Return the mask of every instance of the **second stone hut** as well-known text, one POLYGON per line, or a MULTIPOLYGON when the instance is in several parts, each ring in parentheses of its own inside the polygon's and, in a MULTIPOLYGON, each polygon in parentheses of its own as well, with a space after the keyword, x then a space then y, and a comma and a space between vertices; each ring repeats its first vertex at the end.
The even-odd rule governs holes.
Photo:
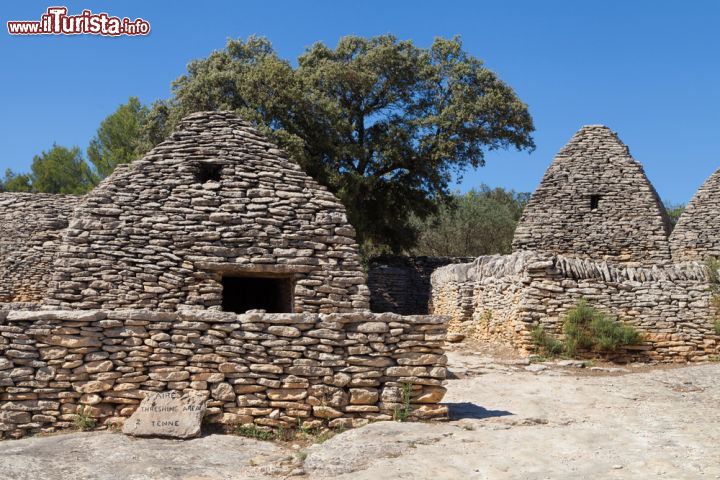
POLYGON ((629 150, 609 128, 601 125, 590 125, 581 128, 556 156, 524 210, 513 239, 513 251, 529 250, 628 265, 650 266, 668 263, 671 259, 668 238, 670 223, 666 212, 655 190, 645 174, 642 165, 631 156, 629 150))

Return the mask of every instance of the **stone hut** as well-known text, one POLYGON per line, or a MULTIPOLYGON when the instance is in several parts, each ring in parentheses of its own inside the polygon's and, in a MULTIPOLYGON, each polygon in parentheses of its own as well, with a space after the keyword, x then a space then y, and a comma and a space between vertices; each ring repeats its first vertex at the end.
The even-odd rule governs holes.
POLYGON ((655 190, 647 178, 642 167, 630 154, 629 150, 609 128, 599 125, 583 126, 556 156, 530 200, 517 227, 513 242, 513 251, 529 250, 629 265, 648 266, 669 262, 671 257, 668 239, 671 224, 655 190))
POLYGON ((348 223, 344 206, 334 196, 302 171, 301 167, 249 125, 230 112, 201 112, 185 117, 174 133, 140 160, 121 166, 85 198, 75 211, 63 238, 60 255, 54 266, 53 284, 47 303, 60 308, 87 309, 141 308, 165 311, 207 308, 241 313, 255 309, 275 313, 300 312, 323 313, 350 312, 369 309, 369 297, 352 226, 348 223))
POLYGON ((57 254, 61 231, 68 226, 68 220, 73 209, 79 201, 80 197, 69 195, 62 195, 19 193, 0 193, 0 303, 21 302, 40 302, 47 292, 48 285, 51 275, 51 268, 57 254))
POLYGON ((533 334, 538 326, 551 336, 562 338, 565 315, 582 300, 639 330, 643 335, 641 345, 630 345, 610 354, 615 361, 707 361, 720 354, 720 335, 715 326, 717 315, 707 269, 699 260, 706 255, 720 253, 720 171, 710 178, 688 207, 669 240, 669 219, 656 193, 643 171, 614 132, 603 126, 582 127, 555 158, 525 209, 516 231, 511 255, 482 256, 469 263, 452 264, 436 269, 432 275, 432 314, 450 316, 449 328, 484 341, 500 342, 526 353, 538 351, 533 334))
POLYGON ((708 256, 720 257, 720 170, 718 170, 705 182, 695 195, 684 211, 670 237, 670 242, 673 260, 677 262, 690 261, 704 261, 708 256))

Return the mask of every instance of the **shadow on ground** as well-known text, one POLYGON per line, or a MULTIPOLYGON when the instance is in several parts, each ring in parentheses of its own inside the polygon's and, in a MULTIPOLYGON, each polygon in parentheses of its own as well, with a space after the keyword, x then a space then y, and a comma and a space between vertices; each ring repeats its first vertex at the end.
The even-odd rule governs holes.
POLYGON ((458 403, 446 403, 449 409, 449 415, 451 420, 470 419, 482 419, 505 416, 515 415, 511 412, 500 410, 489 410, 470 402, 460 402, 458 403))

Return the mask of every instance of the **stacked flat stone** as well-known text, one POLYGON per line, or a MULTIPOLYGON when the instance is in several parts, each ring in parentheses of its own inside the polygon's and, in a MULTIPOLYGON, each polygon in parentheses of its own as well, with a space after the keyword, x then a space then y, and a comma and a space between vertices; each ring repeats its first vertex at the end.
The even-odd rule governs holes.
POLYGON ((636 327, 645 336, 642 345, 630 347, 613 356, 617 361, 706 361, 720 354, 720 337, 714 327, 715 316, 711 301, 713 295, 705 265, 698 262, 648 267, 619 266, 611 263, 526 251, 504 256, 480 257, 470 264, 448 265, 437 270, 432 277, 433 292, 432 305, 434 314, 450 316, 450 331, 458 331, 482 340, 507 344, 527 353, 535 351, 531 336, 532 329, 541 324, 549 334, 561 336, 564 317, 583 298, 591 305, 636 327))
POLYGON ((73 209, 80 200, 79 196, 23 193, 0 193, 0 302, 39 302, 46 295, 51 275, 52 265, 57 254, 61 232, 68 224, 68 219, 73 209))
POLYGON ((301 167, 249 125, 230 112, 200 112, 187 116, 169 138, 130 166, 122 165, 81 201, 66 231, 60 255, 54 266, 54 280, 47 304, 63 308, 84 309, 142 308, 171 311, 181 308, 220 308, 222 297, 221 275, 245 274, 291 276, 294 281, 294 312, 347 312, 369 309, 369 298, 353 229, 348 223, 342 202, 303 172, 301 167))
POLYGON ((651 266, 669 262, 671 258, 668 237, 670 229, 667 214, 655 190, 647 178, 641 165, 630 156, 629 150, 609 128, 599 125, 583 126, 556 156, 524 210, 514 235, 513 251, 530 250, 618 263, 651 266))
POLYGON ((72 427, 79 405, 101 425, 120 425, 131 415, 147 392, 205 392, 208 399, 208 421, 229 425, 252 424, 264 427, 359 426, 371 421, 392 419, 396 411, 404 409, 403 390, 410 386, 409 419, 434 420, 447 418, 447 407, 439 404, 445 392, 446 363, 443 348, 448 319, 434 316, 405 316, 360 312, 348 314, 238 314, 208 311, 165 312, 133 310, 97 311, 0 311, 0 436, 14 437, 72 427))
POLYGON ((676 262, 689 261, 705 261, 709 257, 720 258, 720 169, 708 178, 685 209, 670 237, 670 241, 673 258, 676 262))
POLYGON ((463 257, 434 257, 422 256, 414 257, 385 255, 372 258, 369 263, 368 274, 368 287, 371 293, 371 311, 376 312, 390 312, 402 314, 427 314, 431 295, 430 276, 438 268, 449 264, 471 262, 473 258, 463 257))

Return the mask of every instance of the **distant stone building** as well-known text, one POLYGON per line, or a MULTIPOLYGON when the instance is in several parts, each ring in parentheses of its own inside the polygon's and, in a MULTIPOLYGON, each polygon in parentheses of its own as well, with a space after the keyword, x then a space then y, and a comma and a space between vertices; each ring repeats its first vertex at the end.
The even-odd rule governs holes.
POLYGON ((720 170, 718 170, 705 182, 685 209, 670 237, 670 242, 673 258, 676 262, 689 261, 705 261, 709 256, 720 257, 720 170))
POLYGON ((513 242, 513 251, 529 250, 624 264, 651 265, 669 262, 671 257, 668 239, 671 224, 655 190, 647 178, 641 165, 632 158, 628 149, 608 127, 597 125, 583 126, 556 156, 530 200, 517 227, 513 242))
POLYGON ((67 227, 70 214, 80 200, 79 196, 23 193, 0 193, 0 302, 40 302, 46 293, 51 275, 52 265, 57 254, 61 231, 67 227))
POLYGON ((46 303, 63 308, 86 309, 143 308, 170 311, 183 308, 211 308, 237 312, 259 309, 271 312, 349 312, 369 309, 369 297, 352 226, 348 222, 343 204, 333 195, 303 172, 302 168, 250 126, 230 112, 203 112, 186 117, 171 136, 140 160, 121 166, 82 200, 73 215, 54 268, 53 287, 46 303))

